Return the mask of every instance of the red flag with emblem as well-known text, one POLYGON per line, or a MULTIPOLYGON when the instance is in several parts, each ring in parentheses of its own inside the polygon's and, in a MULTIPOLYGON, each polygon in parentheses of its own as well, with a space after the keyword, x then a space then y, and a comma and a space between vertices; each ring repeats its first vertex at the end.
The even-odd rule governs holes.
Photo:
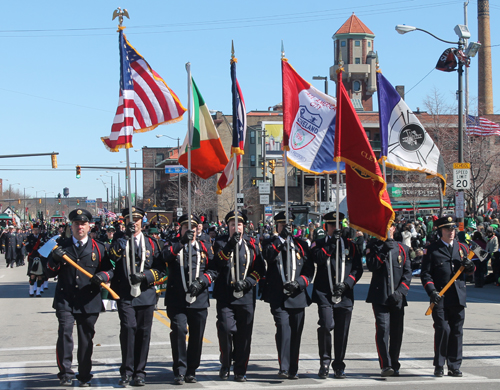
POLYGON ((365 232, 382 240, 387 239, 387 231, 395 217, 386 188, 386 184, 374 153, 369 142, 364 129, 353 107, 350 99, 342 82, 342 73, 339 71, 337 83, 337 111, 335 141, 335 161, 345 161, 347 200, 350 226, 365 232))

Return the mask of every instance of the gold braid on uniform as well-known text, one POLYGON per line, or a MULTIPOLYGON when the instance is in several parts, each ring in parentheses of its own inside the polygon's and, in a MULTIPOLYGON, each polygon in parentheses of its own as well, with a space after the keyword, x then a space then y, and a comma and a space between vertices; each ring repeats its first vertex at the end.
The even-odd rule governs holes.
POLYGON ((222 248, 218 253, 219 258, 222 260, 227 261, 229 260, 229 256, 227 256, 223 253, 222 248))
POLYGON ((260 274, 256 271, 253 271, 250 275, 250 277, 254 278, 257 281, 255 282, 259 282, 260 278, 261 278, 260 274))
POLYGON ((157 270, 151 269, 150 270, 150 271, 153 275, 154 279, 153 283, 158 281, 159 279, 159 275, 157 270))

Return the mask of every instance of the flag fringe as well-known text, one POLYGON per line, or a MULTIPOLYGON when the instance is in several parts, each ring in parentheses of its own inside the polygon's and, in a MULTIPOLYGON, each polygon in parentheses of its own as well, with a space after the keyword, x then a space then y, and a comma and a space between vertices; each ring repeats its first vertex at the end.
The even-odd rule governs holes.
MULTIPOLYGON (((391 216, 386 227, 385 231, 388 231, 395 219, 395 213, 393 209, 391 204, 383 200, 383 195, 387 188, 387 184, 385 180, 380 176, 367 170, 363 167, 359 165, 348 159, 342 157, 338 157, 335 159, 339 159, 350 166, 352 168, 358 169, 371 178, 376 181, 382 183, 383 186, 379 192, 378 197, 381 204, 385 207, 391 210, 392 215, 391 216)), ((382 237, 372 232, 366 231, 366 232, 377 237, 382 240, 385 241, 388 237, 379 238, 382 237)))
POLYGON ((121 144, 116 146, 116 148, 110 148, 109 145, 105 142, 110 138, 108 137, 101 137, 101 140, 108 151, 113 152, 119 152, 120 149, 128 149, 133 147, 132 143, 121 144))
MULTIPOLYGON (((442 180, 443 184, 443 188, 442 191, 443 195, 446 195, 446 186, 447 180, 441 174, 433 172, 431 174, 428 170, 424 169, 412 169, 405 167, 393 164, 386 161, 386 167, 387 167, 401 171, 405 171, 409 172, 410 171, 422 173, 424 173, 428 176, 425 178, 432 178, 436 177, 442 180)), ((377 161, 381 164, 383 160, 387 160, 387 156, 383 156, 377 161)))
POLYGON ((176 118, 153 125, 145 128, 138 129, 134 129, 134 134, 143 133, 153 130, 157 127, 161 125, 172 124, 181 121, 183 118, 183 113, 182 115, 176 118))
MULTIPOLYGON (((294 161, 287 157, 287 159, 288 163, 289 163, 296 168, 307 173, 310 173, 315 175, 332 174, 336 174, 337 171, 336 170, 330 171, 323 171, 319 173, 318 172, 309 170, 299 165, 294 161)), ((339 172, 345 174, 345 170, 342 170, 339 172)))

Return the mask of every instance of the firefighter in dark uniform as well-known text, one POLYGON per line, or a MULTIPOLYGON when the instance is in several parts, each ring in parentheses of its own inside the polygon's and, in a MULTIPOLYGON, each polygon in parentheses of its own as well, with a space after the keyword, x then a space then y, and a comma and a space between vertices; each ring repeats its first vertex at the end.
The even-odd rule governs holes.
POLYGON ((20 263, 20 259, 22 259, 22 253, 23 241, 22 237, 19 232, 16 232, 16 228, 10 224, 9 231, 3 235, 2 245, 4 249, 6 262, 7 267, 13 268, 15 263, 17 268, 20 263))
POLYGON ((122 360, 120 368, 121 377, 119 381, 119 386, 126 386, 132 383, 136 386, 145 386, 147 357, 149 350, 156 295, 154 283, 164 275, 165 266, 161 252, 156 242, 151 238, 143 234, 141 230, 142 222, 145 212, 139 208, 133 206, 129 212, 128 208, 121 211, 126 220, 126 228, 125 235, 112 241, 110 253, 110 259, 114 265, 111 287, 121 298, 117 302, 120 324, 120 340, 122 360), (132 251, 131 236, 134 240, 135 258, 135 263, 131 263, 132 259, 132 251))
POLYGON ((219 373, 220 378, 226 381, 229 377, 231 362, 234 361, 233 369, 235 381, 246 382, 246 372, 249 359, 256 301, 256 285, 265 272, 265 265, 260 252, 259 244, 253 239, 244 234, 244 228, 248 221, 245 214, 239 212, 236 224, 235 212, 231 211, 225 216, 225 221, 229 228, 229 235, 219 237, 214 244, 215 262, 218 275, 214 285, 213 296, 217 301, 217 330, 218 334, 221 366, 219 373), (238 246, 238 263, 235 262, 235 256, 236 246, 238 246))
MULTIPOLYGON (((262 295, 262 299, 270 304, 270 308, 276 325, 276 341, 280 366, 278 376, 282 378, 297 379, 300 345, 305 318, 305 308, 310 305, 311 300, 306 290, 312 280, 314 273, 314 265, 310 259, 308 243, 303 240, 291 237, 292 227, 286 224, 285 212, 280 212, 274 218, 278 235, 264 241, 262 247, 263 256, 267 263, 267 270, 262 295), (289 245, 290 249, 290 256, 286 253, 289 245)), ((289 222, 293 222, 294 216, 289 213, 289 222)))
POLYGON ((393 237, 396 225, 392 224, 388 238, 385 242, 380 240, 370 243, 366 251, 366 261, 368 269, 373 273, 366 301, 372 305, 376 323, 376 344, 382 377, 391 376, 399 376, 400 363, 399 359, 404 329, 404 308, 407 304, 406 297, 409 291, 412 276, 411 261, 408 247, 395 241, 393 237), (390 260, 392 265, 392 278, 391 274, 390 260))
POLYGON ((461 367, 463 352, 463 326, 465 318, 466 296, 466 277, 464 273, 471 274, 475 268, 473 261, 467 258, 469 248, 455 240, 456 228, 456 220, 454 216, 445 216, 437 219, 434 223, 440 238, 428 247, 423 259, 421 271, 421 281, 430 298, 430 302, 435 304, 432 314, 435 332, 434 341, 434 375, 440 377, 444 376, 444 365, 446 361, 448 368, 448 375, 456 377, 462 377, 461 367), (464 272, 442 296, 438 295, 440 291, 448 283, 461 266, 464 266, 464 272))
POLYGON ((73 352, 73 332, 75 321, 78 335, 78 378, 81 387, 90 387, 91 376, 94 327, 101 310, 100 285, 101 281, 109 281, 109 275, 106 268, 108 263, 107 253, 103 244, 91 239, 88 235, 92 216, 89 211, 82 209, 75 209, 69 213, 69 218, 72 223, 72 237, 59 237, 57 246, 48 257, 47 270, 48 277, 58 277, 53 304, 59 324, 56 348, 56 355, 59 371, 58 376, 61 386, 72 386, 74 372, 71 367, 73 352), (79 265, 94 276, 90 279, 65 261, 63 257, 66 254, 79 265))
MULTIPOLYGON (((322 379, 326 379, 329 374, 329 366, 332 359, 332 342, 331 331, 333 330, 334 359, 332 365, 335 379, 346 379, 344 362, 354 301, 353 287, 362 276, 363 272, 361 253, 356 249, 356 245, 348 238, 342 238, 340 229, 336 229, 336 211, 324 215, 323 220, 325 224, 326 236, 313 242, 311 246, 312 258, 317 264, 317 268, 313 291, 313 301, 317 303, 319 316, 318 341, 320 361, 320 369, 317 375, 322 379), (336 262, 337 244, 339 248, 338 253, 339 271, 340 275, 336 275, 336 262)), ((344 219, 344 214, 339 212, 339 223, 344 219)))
POLYGON ((204 332, 208 315, 209 299, 208 287, 212 284, 216 277, 216 271, 212 268, 213 250, 209 242, 200 241, 197 237, 197 228, 199 221, 197 217, 185 214, 178 219, 181 225, 180 238, 173 238, 171 245, 165 245, 163 253, 168 266, 169 277, 167 283, 165 302, 167 309, 167 314, 171 322, 171 330, 170 337, 172 352, 174 379, 174 384, 197 383, 196 370, 200 365, 204 332), (186 347, 186 338, 189 329, 189 337, 188 344, 186 347), (191 245, 191 259, 189 259, 189 245, 191 245))

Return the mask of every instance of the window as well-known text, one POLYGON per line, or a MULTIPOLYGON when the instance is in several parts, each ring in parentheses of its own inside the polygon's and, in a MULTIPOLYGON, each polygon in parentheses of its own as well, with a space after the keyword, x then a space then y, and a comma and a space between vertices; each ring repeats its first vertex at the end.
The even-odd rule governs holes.
POLYGON ((359 92, 361 89, 361 85, 360 81, 354 81, 353 84, 353 88, 354 92, 359 92))
POLYGON ((256 164, 256 157, 255 155, 251 155, 250 158, 250 164, 251 166, 255 166, 256 164))
POLYGON ((365 130, 368 140, 370 140, 371 135, 371 131, 369 130, 365 130))
POLYGON ((157 164, 164 160, 164 157, 163 153, 157 153, 156 155, 155 164, 157 164))
POLYGON ((370 49, 371 45, 371 41, 368 41, 367 44, 367 45, 370 49))
POLYGON ((255 131, 251 131, 250 134, 250 142, 251 144, 255 144, 255 131))
POLYGON ((360 58, 355 58, 355 64, 361 64, 361 62, 360 58))
POLYGON ((341 47, 346 47, 346 41, 341 41, 341 47))
POLYGON ((356 47, 360 47, 361 45, 361 41, 355 41, 355 45, 356 47))

